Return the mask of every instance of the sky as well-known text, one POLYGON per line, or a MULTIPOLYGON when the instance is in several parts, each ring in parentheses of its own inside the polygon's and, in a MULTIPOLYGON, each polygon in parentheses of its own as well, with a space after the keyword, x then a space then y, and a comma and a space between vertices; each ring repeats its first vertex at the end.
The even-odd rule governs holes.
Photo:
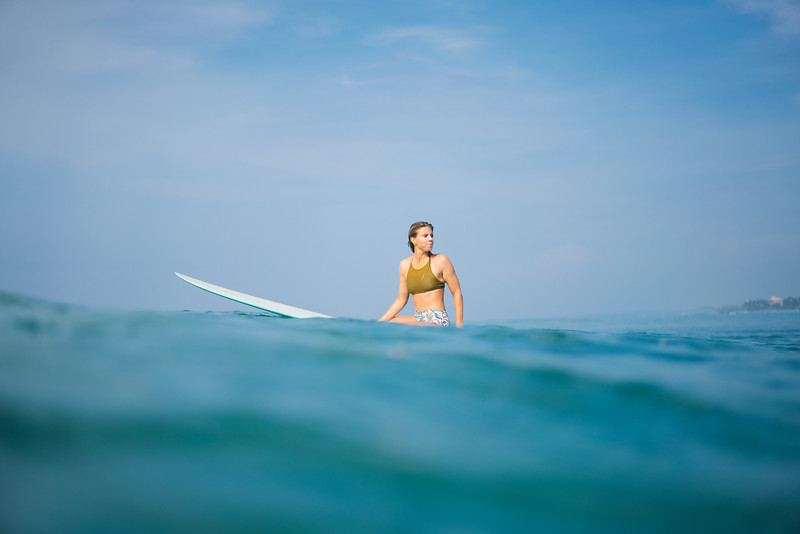
POLYGON ((435 224, 435 251, 449 256, 462 283, 466 323, 650 311, 689 311, 759 298, 800 296, 800 0, 589 1, 427 0, 390 1, 304 0, 244 1, 0 0, 0 291, 110 309, 225 310, 239 307, 178 280, 175 271, 257 296, 337 316, 367 319, 380 317, 398 294, 398 262, 409 254, 405 238, 410 223, 423 219, 435 224))

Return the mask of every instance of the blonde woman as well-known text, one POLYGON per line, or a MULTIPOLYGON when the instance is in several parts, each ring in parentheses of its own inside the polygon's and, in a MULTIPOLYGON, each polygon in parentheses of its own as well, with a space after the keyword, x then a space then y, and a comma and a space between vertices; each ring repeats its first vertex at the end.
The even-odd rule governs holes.
POLYGON ((452 295, 455 311, 455 325, 460 328, 463 324, 463 301, 459 281, 451 262, 444 254, 432 254, 433 242, 433 225, 424 221, 419 221, 412 224, 408 233, 408 245, 413 253, 411 257, 403 259, 399 265, 400 284, 397 298, 379 321, 389 321, 410 324, 447 326, 451 323, 444 305, 444 285, 448 286, 452 295), (406 305, 409 295, 413 295, 415 316, 396 317, 406 305))

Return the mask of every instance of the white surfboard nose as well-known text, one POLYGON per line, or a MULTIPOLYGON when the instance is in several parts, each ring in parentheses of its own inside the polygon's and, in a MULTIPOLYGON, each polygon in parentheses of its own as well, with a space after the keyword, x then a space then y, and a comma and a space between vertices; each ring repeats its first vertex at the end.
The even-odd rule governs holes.
POLYGON ((175 272, 178 277, 190 284, 211 293, 240 303, 287 317, 296 318, 332 318, 330 316, 284 304, 257 297, 212 284, 175 272))

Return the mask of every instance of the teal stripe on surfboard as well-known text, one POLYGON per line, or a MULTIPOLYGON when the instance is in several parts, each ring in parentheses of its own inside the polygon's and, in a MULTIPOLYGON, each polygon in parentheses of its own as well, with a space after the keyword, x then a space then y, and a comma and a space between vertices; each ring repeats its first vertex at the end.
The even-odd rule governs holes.
POLYGON ((292 306, 264 299, 205 282, 176 272, 175 274, 180 278, 190 284, 211 293, 240 303, 246 305, 277 314, 285 317, 298 318, 331 318, 330 316, 292 306))

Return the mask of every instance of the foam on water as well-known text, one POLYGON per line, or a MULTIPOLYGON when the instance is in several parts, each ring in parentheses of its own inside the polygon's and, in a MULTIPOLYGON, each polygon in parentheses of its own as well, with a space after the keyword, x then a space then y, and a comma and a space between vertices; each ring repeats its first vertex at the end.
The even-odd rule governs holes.
POLYGON ((289 320, 255 313, 113 312, 58 305, 0 293, 0 532, 515 532, 798 532, 800 515, 800 313, 640 317, 524 322, 450 329, 424 329, 345 319, 289 320))

